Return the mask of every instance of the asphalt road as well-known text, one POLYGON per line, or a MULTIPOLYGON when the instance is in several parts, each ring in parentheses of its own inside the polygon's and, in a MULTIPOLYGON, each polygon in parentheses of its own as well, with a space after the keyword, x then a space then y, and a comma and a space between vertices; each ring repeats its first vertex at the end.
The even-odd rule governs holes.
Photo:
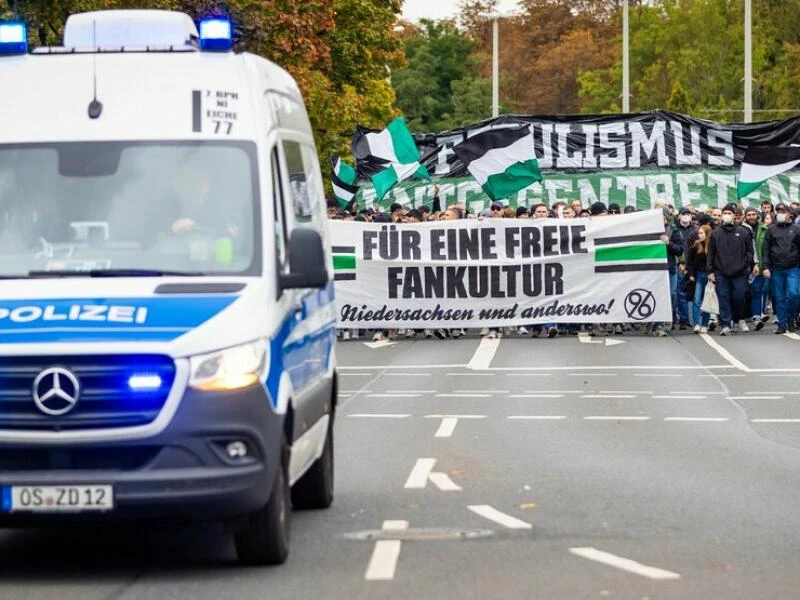
POLYGON ((338 344, 341 384, 336 457, 336 499, 330 511, 294 513, 291 557, 285 566, 265 569, 236 567, 231 540, 213 527, 173 530, 142 526, 134 530, 18 531, 0 532, 0 599, 159 599, 339 598, 744 599, 795 599, 800 597, 800 484, 800 437, 799 336, 774 336, 771 332, 721 338, 678 332, 664 339, 632 335, 595 340, 522 338, 400 341, 371 348, 359 340, 338 344))

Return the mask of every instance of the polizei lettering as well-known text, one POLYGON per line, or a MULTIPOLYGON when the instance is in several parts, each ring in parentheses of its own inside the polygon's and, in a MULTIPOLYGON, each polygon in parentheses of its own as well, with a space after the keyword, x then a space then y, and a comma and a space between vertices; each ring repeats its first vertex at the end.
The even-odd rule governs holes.
POLYGON ((94 322, 143 324, 146 322, 148 309, 144 307, 112 305, 74 304, 65 306, 47 305, 41 305, 19 306, 12 308, 0 306, 0 322, 24 323, 41 322, 55 323, 62 322, 94 322))

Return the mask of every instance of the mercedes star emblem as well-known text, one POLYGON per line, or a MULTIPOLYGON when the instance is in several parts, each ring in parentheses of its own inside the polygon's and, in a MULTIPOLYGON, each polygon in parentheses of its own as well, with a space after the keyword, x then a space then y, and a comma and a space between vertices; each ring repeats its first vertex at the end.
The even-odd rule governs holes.
POLYGON ((51 367, 41 372, 35 379, 33 385, 33 396, 35 404, 43 413, 53 416, 57 416, 65 414, 74 408, 79 398, 79 383, 77 377, 69 370, 59 367, 51 367))

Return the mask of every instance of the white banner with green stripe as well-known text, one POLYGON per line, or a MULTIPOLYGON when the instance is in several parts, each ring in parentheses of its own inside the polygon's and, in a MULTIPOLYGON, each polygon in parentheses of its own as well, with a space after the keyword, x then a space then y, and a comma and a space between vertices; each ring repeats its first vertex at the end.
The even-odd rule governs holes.
POLYGON ((662 211, 652 210, 623 215, 606 216, 583 219, 473 219, 394 225, 332 220, 331 233, 338 318, 340 327, 386 328, 481 327, 565 323, 667 322, 671 320, 670 294, 662 211))

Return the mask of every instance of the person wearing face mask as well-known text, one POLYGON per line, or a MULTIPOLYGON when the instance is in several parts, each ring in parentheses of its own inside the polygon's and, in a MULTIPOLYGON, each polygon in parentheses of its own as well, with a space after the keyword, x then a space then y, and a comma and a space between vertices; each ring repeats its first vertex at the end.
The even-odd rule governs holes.
POLYGON ((715 284, 720 306, 721 335, 730 335, 733 322, 738 322, 738 331, 745 332, 749 330, 743 319, 745 295, 745 288, 748 276, 754 266, 753 245, 750 232, 742 226, 735 224, 734 219, 736 207, 732 204, 728 204, 722 210, 721 225, 712 232, 707 250, 707 271, 709 280, 715 284))
POLYGON ((763 247, 768 227, 761 218, 759 210, 754 207, 750 207, 745 210, 745 219, 743 225, 751 231, 754 247, 754 255, 756 263, 754 270, 749 279, 749 289, 750 293, 749 312, 754 328, 758 331, 762 329, 768 320, 766 313, 766 307, 769 291, 769 280, 764 277, 761 271, 763 263, 763 247))
POLYGON ((696 229, 693 225, 691 211, 685 207, 680 210, 676 226, 671 229, 668 247, 668 262, 675 263, 670 265, 670 277, 673 312, 673 320, 682 330, 687 328, 689 324, 688 301, 683 289, 686 275, 686 256, 690 241, 696 234, 696 229))
POLYGON ((786 204, 778 204, 775 208, 775 223, 769 227, 765 237, 763 255, 764 277, 770 279, 774 298, 777 321, 776 335, 795 331, 795 320, 800 300, 800 236, 796 227, 792 226, 791 214, 786 204))

